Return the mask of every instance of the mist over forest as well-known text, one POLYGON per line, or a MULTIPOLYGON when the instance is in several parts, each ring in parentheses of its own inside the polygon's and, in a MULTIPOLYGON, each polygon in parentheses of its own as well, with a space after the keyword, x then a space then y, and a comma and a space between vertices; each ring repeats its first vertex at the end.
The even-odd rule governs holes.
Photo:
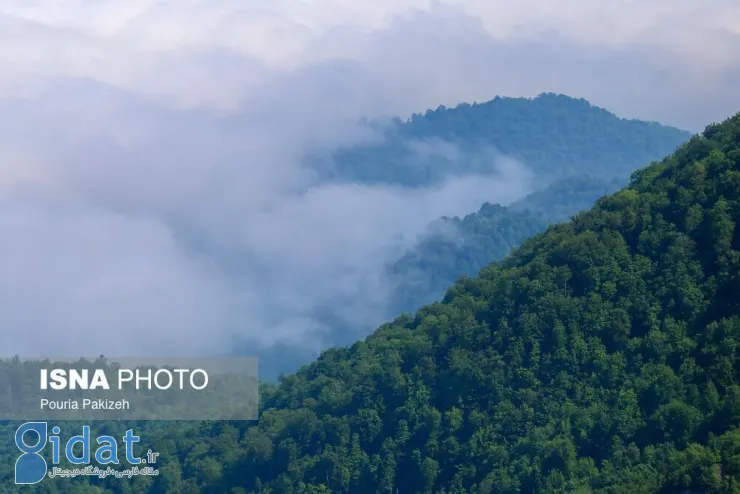
MULTIPOLYGON (((726 115, 726 105, 737 100, 738 50, 734 3, 715 0, 713 9, 696 9, 691 2, 651 2, 649 7, 626 3, 616 17, 579 0, 553 12, 535 1, 513 7, 502 3, 390 2, 340 7, 327 0, 301 6, 289 0, 258 8, 224 0, 181 2, 58 1, 52 8, 14 0, 0 5, 0 164, 0 226, 5 240, 0 261, 0 323, 5 354, 168 354, 256 352, 287 346, 308 358, 332 343, 355 341, 401 310, 413 310, 414 301, 399 307, 394 263, 413 252, 440 217, 464 217, 488 203, 506 206, 560 179, 586 173, 607 181, 619 175, 623 184, 631 171, 671 152, 689 134, 621 121, 579 99, 584 98, 623 117, 639 118, 693 131, 726 115), (534 97, 543 92, 569 94, 573 102, 551 97, 529 102, 494 97, 534 97), (566 133, 551 132, 559 117, 566 133), (713 43, 710 57, 697 43, 713 43), (633 23, 638 8, 644 23, 633 23)), ((491 254, 477 256, 462 274, 453 268, 441 278, 474 273, 491 254)), ((440 295, 440 285, 412 299, 422 303, 440 295)))

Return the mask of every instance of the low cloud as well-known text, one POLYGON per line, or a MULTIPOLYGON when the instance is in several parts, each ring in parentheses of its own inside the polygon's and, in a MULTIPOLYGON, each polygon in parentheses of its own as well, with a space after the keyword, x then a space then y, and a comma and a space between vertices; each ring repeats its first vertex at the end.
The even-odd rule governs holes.
MULTIPOLYGON (((341 338, 354 340, 386 317, 388 285, 382 269, 436 217, 468 213, 487 200, 510 202, 531 189, 531 178, 523 165, 488 151, 478 157, 490 167, 485 176, 458 176, 434 187, 416 190, 345 183, 322 184, 302 162, 306 150, 379 139, 345 113, 322 114, 312 95, 288 90, 309 77, 282 81, 291 103, 280 102, 281 90, 272 94, 275 115, 269 115, 270 101, 265 100, 229 117, 204 111, 161 108, 128 94, 86 79, 68 80, 40 98, 9 103, 1 110, 3 174, 0 228, 6 238, 0 258, 0 322, 11 330, 3 333, 5 352, 109 355, 226 353, 237 347, 249 352, 280 344, 317 351, 337 338, 337 321, 346 321, 341 338)), ((454 163, 464 154, 443 140, 409 143, 420 160, 436 154, 454 163)))

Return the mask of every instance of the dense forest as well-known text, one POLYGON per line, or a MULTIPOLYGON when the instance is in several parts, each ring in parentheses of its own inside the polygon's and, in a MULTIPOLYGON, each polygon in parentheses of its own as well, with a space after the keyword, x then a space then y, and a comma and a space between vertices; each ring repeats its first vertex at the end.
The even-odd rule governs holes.
POLYGON ((461 104, 454 108, 443 107, 414 115, 406 121, 395 119, 389 123, 374 122, 369 125, 381 135, 379 141, 315 154, 306 162, 321 172, 323 179, 367 183, 384 183, 409 187, 419 187, 439 183, 451 176, 470 174, 492 174, 492 161, 498 154, 516 159, 532 170, 543 184, 572 176, 589 175, 610 180, 614 177, 627 176, 636 169, 668 154, 691 136, 685 131, 651 122, 623 119, 582 99, 548 93, 531 99, 498 97, 485 103, 461 104))
POLYGON ((740 217, 740 113, 722 124, 711 125, 667 158, 633 174, 629 187, 599 200, 594 207, 527 240, 501 262, 489 265, 477 277, 460 279, 441 301, 379 327, 367 340, 324 352, 317 361, 264 390, 261 417, 258 423, 151 424, 145 443, 161 453, 161 476, 131 480, 107 479, 94 488, 66 479, 43 483, 35 492, 65 492, 294 493, 431 493, 435 494, 540 493, 740 493, 740 217))

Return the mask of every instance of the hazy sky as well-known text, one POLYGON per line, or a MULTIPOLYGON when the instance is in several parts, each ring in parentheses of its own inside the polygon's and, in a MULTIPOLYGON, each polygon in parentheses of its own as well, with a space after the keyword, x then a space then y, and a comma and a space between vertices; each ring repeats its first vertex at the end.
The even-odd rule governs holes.
POLYGON ((338 304, 347 317, 371 324, 379 323, 385 288, 378 269, 400 242, 409 242, 435 217, 473 212, 486 200, 508 202, 527 192, 531 185, 525 166, 503 159, 494 160, 500 175, 485 180, 471 176, 418 192, 352 184, 320 186, 297 165, 308 146, 340 144, 370 138, 351 124, 361 115, 400 114, 461 102, 553 91, 586 98, 623 116, 657 120, 695 131, 740 109, 740 4, 734 0, 598 0, 540 1, 467 0, 458 2, 298 0, 5 0, 0 3, 0 231, 0 346, 8 352, 39 353, 150 354, 224 350, 238 334, 264 343, 287 342, 315 345, 323 328, 315 316, 324 307, 338 304))
MULTIPOLYGON (((544 90, 580 95, 624 115, 658 120, 698 130, 710 120, 723 118, 740 108, 737 88, 740 75, 740 3, 733 0, 569 0, 554 2, 543 0, 466 0, 458 1, 384 0, 368 2, 329 0, 265 0, 6 0, 0 3, 0 59, 4 66, 0 79, 0 94, 15 95, 37 91, 45 78, 64 75, 87 76, 180 104, 231 108, 255 89, 318 62, 340 59, 357 64, 345 69, 344 77, 368 77, 388 91, 381 108, 399 112, 467 100, 486 100, 495 95, 533 95, 544 90)), ((320 75, 322 82, 342 76, 330 71, 320 75)))

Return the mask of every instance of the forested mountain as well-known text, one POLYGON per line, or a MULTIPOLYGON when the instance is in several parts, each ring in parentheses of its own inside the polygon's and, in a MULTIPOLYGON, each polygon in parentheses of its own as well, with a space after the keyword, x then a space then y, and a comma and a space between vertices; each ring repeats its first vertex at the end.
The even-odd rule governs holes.
MULTIPOLYGON (((392 289, 387 314, 394 317, 440 299, 447 287, 462 275, 472 276, 489 263, 499 260, 525 239, 544 230, 548 225, 589 207, 600 197, 626 184, 629 176, 634 170, 666 155, 691 136, 687 132, 653 123, 622 119, 583 100, 555 94, 542 94, 534 99, 498 97, 483 104, 462 104, 454 108, 443 107, 414 115, 405 123, 397 119, 385 127, 375 124, 383 136, 379 143, 340 149, 324 160, 313 161, 325 174, 324 179, 394 184, 409 187, 429 186, 456 175, 493 173, 496 157, 502 155, 517 159, 534 174, 538 190, 507 207, 488 204, 463 218, 442 218, 431 226, 417 244, 388 266, 387 276, 392 289)), ((343 327, 331 340, 335 343, 348 343, 343 327)))
POLYGON ((634 170, 666 155, 691 136, 687 132, 655 123, 623 119, 582 99, 548 93, 532 99, 498 97, 485 103, 461 104, 454 108, 443 107, 414 115, 405 122, 395 118, 390 124, 372 123, 382 137, 379 142, 344 148, 323 156, 314 156, 310 164, 321 171, 325 179, 371 183, 385 183, 410 187, 426 186, 440 182, 451 176, 475 173, 488 174, 492 172, 492 155, 501 154, 519 160, 534 172, 543 185, 555 180, 583 174, 610 179, 617 176, 627 176, 634 170))
POLYGON ((540 493, 728 493, 740 491, 740 265, 740 114, 711 127, 664 160, 634 174, 629 187, 602 199, 593 208, 526 241, 500 263, 491 264, 476 277, 460 280, 441 301, 382 326, 363 342, 324 352, 316 362, 283 379, 278 387, 265 392, 259 423, 210 423, 194 427, 173 425, 146 438, 161 453, 163 476, 126 482, 109 478, 100 485, 117 492, 246 493, 540 493))
POLYGON ((740 114, 720 125, 712 125, 668 158, 634 174, 630 187, 599 201, 594 208, 529 240, 500 264, 490 265, 478 278, 462 280, 449 291, 444 301, 422 309, 414 318, 401 318, 378 329, 370 338, 349 348, 326 351, 316 363, 285 379, 275 393, 267 397, 260 423, 243 431, 242 454, 233 471, 248 492, 449 492, 738 492, 740 481, 740 298, 740 114))
POLYGON ((317 357, 317 348, 349 344, 368 335, 377 324, 440 299, 448 287, 463 275, 472 276, 489 263, 500 259, 532 234, 541 232, 550 224, 591 206, 597 198, 626 184, 631 172, 670 153, 691 137, 689 133, 655 123, 622 119, 583 100, 555 94, 543 94, 535 98, 498 98, 483 104, 462 104, 455 108, 443 108, 416 115, 404 123, 397 119, 388 126, 375 122, 367 124, 378 129, 379 139, 370 144, 353 146, 312 155, 305 164, 321 171, 313 177, 320 184, 333 181, 392 186, 393 193, 406 193, 403 188, 425 188, 428 193, 445 181, 473 173, 496 176, 498 165, 517 169, 516 176, 523 177, 522 195, 532 187, 535 191, 506 208, 496 205, 497 193, 493 189, 488 197, 492 204, 459 218, 439 218, 405 250, 399 245, 384 252, 378 270, 379 278, 372 318, 350 317, 341 307, 350 304, 370 305, 365 300, 325 303, 310 315, 322 329, 315 339, 316 347, 299 346, 283 341, 267 347, 247 341, 237 351, 255 352, 259 359, 261 377, 274 382, 281 373, 290 373, 317 357))

